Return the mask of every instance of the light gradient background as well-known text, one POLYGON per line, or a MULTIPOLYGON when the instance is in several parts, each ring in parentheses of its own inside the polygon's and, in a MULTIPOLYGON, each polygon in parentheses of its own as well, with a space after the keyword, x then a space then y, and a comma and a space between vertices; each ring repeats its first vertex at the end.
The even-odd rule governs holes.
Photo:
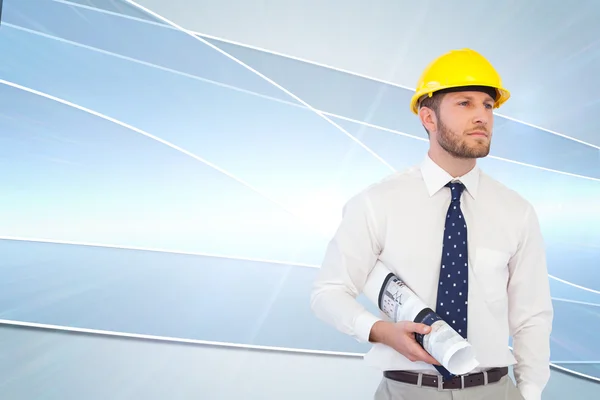
MULTIPOLYGON (((413 83, 428 59, 453 47, 476 47, 497 64, 514 96, 497 118, 492 155, 479 163, 488 173, 522 194, 536 206, 546 238, 551 286, 556 314, 552 339, 552 360, 556 366, 592 381, 600 378, 600 346, 597 341, 600 324, 600 141, 596 119, 598 79, 589 72, 600 66, 593 37, 600 29, 585 23, 590 13, 557 2, 552 16, 560 28, 553 40, 537 31, 552 28, 543 21, 530 34, 517 26, 502 45, 486 42, 486 34, 467 40, 462 31, 452 41, 433 34, 415 35, 421 26, 435 26, 450 5, 434 1, 418 7, 407 2, 344 3, 343 11, 335 1, 317 8, 316 2, 272 2, 138 1, 163 19, 126 0, 5 0, 0 29, 0 130, 0 240, 0 319, 10 325, 38 324, 124 335, 147 335, 206 344, 263 348, 354 356, 369 349, 314 319, 308 307, 309 288, 347 198, 376 180, 421 161, 428 146, 425 133, 407 107, 413 83), (576 37, 570 28, 582 22, 588 31, 576 37), (417 43, 433 40, 435 47, 422 51, 417 43), (165 18, 195 32, 184 32, 168 24, 165 18), (531 42, 541 47, 534 56, 531 42)), ((98 349, 109 345, 135 372, 143 369, 138 352, 161 352, 155 343, 109 342, 104 339, 5 327, 0 332, 8 346, 0 359, 0 388, 15 399, 38 398, 101 398, 99 367, 78 368, 68 361, 85 354, 102 358, 98 349), (89 382, 77 388, 60 386, 69 379, 89 382)), ((112 378, 110 398, 138 398, 152 379, 162 378, 164 394, 180 388, 178 398, 219 398, 225 391, 208 378, 189 387, 163 372, 164 360, 157 356, 158 370, 123 379, 122 387, 112 378)), ((463 1, 455 18, 476 18, 502 5, 471 7, 463 1)), ((518 22, 537 11, 533 1, 527 8, 513 8, 518 22)), ((203 353, 195 368, 206 375, 210 357, 203 353)), ((238 358, 227 367, 239 372, 243 367, 238 358)), ((258 386, 242 389, 262 399, 258 386)), ((170 352, 171 368, 184 368, 170 352)), ((598 15, 600 6, 584 3, 598 15)), ((190 354, 209 350, 186 347, 190 354)), ((152 398, 167 398, 154 389, 152 398)), ((597 386, 584 386, 590 394, 597 386)))

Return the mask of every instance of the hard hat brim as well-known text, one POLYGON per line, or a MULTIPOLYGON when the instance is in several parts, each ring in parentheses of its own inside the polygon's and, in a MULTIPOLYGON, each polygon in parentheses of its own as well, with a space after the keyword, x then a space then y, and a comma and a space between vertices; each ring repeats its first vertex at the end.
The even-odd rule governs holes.
POLYGON ((444 86, 440 86, 433 89, 425 89, 415 92, 411 99, 411 110, 414 114, 418 114, 419 106, 420 102, 426 97, 430 97, 439 92, 448 89, 455 89, 452 91, 459 91, 463 88, 467 91, 474 86, 486 87, 495 90, 497 94, 495 98, 494 108, 496 109, 503 105, 510 97, 511 95, 509 91, 503 87, 494 86, 473 82, 469 82, 467 83, 444 86))

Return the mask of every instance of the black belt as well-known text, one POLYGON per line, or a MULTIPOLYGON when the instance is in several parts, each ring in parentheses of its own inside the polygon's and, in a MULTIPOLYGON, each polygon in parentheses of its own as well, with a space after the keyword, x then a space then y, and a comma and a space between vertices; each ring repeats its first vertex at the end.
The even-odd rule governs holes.
POLYGON ((421 374, 413 372, 403 371, 384 371, 384 377, 396 381, 420 386, 433 387, 441 390, 454 389, 461 389, 495 383, 508 374, 508 367, 489 369, 483 372, 459 376, 453 378, 444 382, 441 376, 433 375, 421 374))

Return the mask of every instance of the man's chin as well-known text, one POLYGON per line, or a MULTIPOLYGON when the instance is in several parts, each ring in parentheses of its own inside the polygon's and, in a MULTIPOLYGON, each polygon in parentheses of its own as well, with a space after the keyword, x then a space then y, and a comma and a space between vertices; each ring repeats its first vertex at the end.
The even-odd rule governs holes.
POLYGON ((451 153, 455 158, 464 159, 475 159, 484 158, 488 156, 489 154, 489 148, 485 149, 471 149, 462 151, 452 152, 451 153))
POLYGON ((489 152, 489 148, 485 149, 481 149, 475 150, 474 151, 470 153, 471 158, 483 158, 488 156, 490 151, 489 152))
POLYGON ((468 160, 469 159, 474 159, 483 158, 489 155, 490 150, 490 146, 489 142, 484 143, 480 140, 471 143, 464 141, 461 143, 446 143, 443 141, 439 141, 440 146, 447 152, 455 158, 468 160))

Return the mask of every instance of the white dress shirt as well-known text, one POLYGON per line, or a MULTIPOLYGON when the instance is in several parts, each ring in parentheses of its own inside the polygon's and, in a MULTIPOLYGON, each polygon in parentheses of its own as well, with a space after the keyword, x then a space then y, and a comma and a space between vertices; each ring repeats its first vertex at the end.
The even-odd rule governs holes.
MULTIPOLYGON (((468 311, 468 340, 474 347, 481 370, 497 367, 513 365, 518 388, 526 400, 539 400, 549 378, 549 340, 553 316, 543 239, 535 210, 524 198, 476 168, 458 179, 466 186, 461 199, 461 208, 467 222, 469 274, 468 311), (513 338, 513 352, 508 348, 510 334, 513 338)), ((328 247, 311 295, 311 307, 317 317, 361 342, 368 342, 372 325, 379 320, 389 320, 383 313, 375 316, 355 300, 362 291, 368 276, 378 259, 392 272, 405 282, 428 306, 435 310, 439 277, 445 218, 450 201, 450 190, 444 186, 454 179, 427 156, 422 164, 394 174, 370 186, 349 200, 344 207, 342 220, 328 247)), ((433 366, 420 362, 412 362, 388 346, 376 343, 365 357, 367 363, 383 370, 407 370, 438 374, 433 366)))

